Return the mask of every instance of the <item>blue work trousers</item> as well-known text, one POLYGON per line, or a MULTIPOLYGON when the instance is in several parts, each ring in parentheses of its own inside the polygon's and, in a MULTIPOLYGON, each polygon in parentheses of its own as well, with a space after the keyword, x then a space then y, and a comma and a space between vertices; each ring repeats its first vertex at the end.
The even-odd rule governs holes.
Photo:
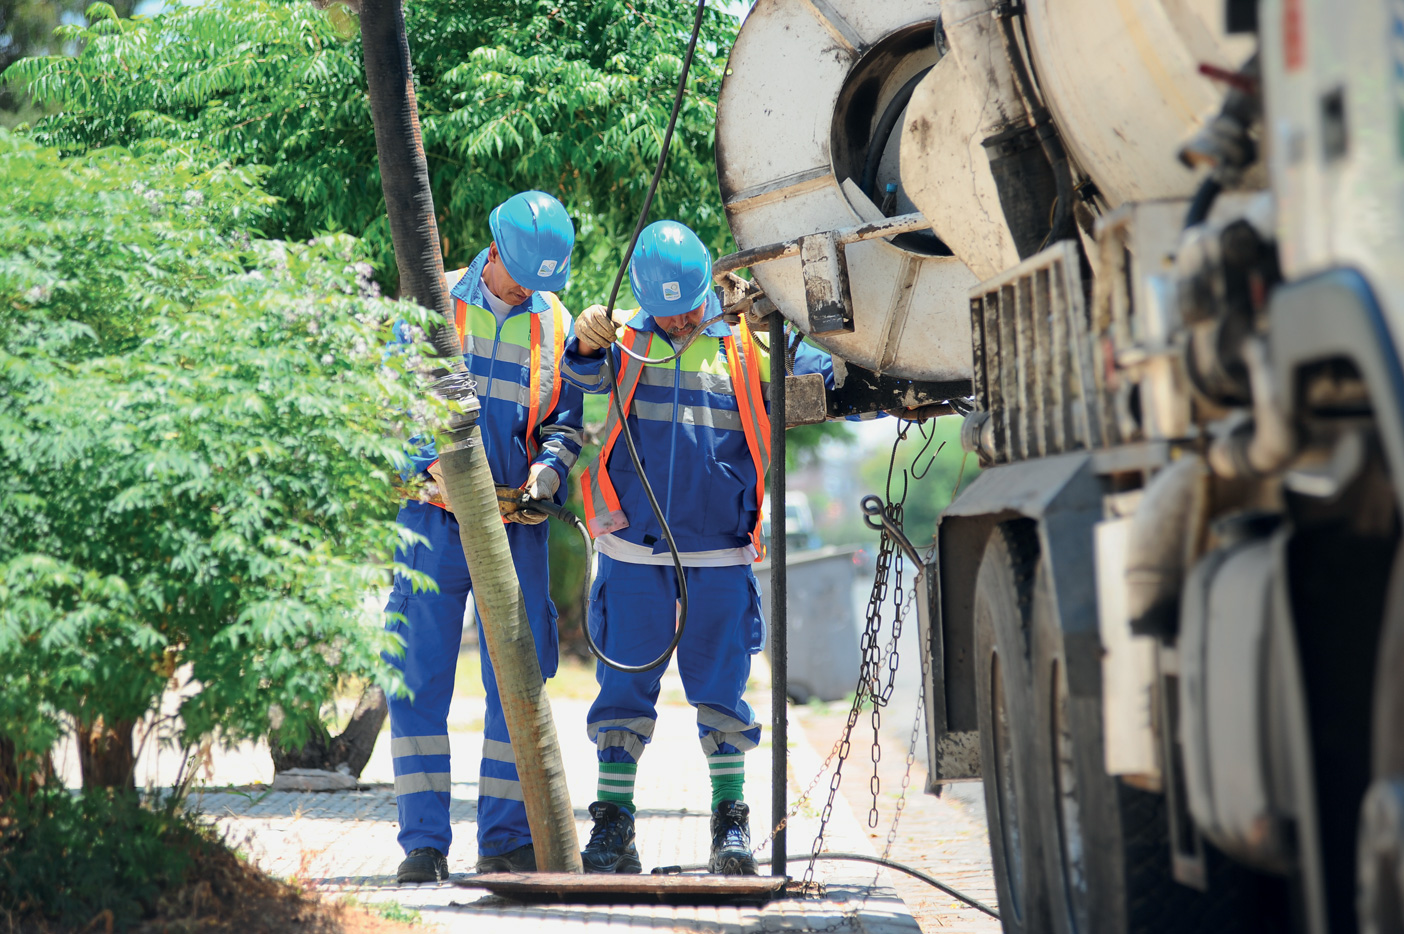
MULTIPOLYGON (((398 839, 405 852, 428 846, 447 854, 452 838, 450 823, 450 762, 447 717, 452 696, 466 601, 472 587, 455 517, 435 505, 412 501, 401 507, 397 522, 428 540, 396 554, 398 561, 436 580, 439 592, 412 592, 408 581, 398 575, 385 612, 404 616, 387 620, 387 629, 400 635, 405 643, 404 658, 386 658, 401 671, 413 697, 389 698, 392 751, 400 829, 398 839)), ((479 647, 486 706, 477 810, 479 856, 497 856, 531 842, 513 748, 506 728, 493 669, 480 631, 479 647)), ((549 595, 547 523, 532 526, 508 524, 506 530, 543 676, 550 678, 556 671, 558 658, 556 611, 549 595)))
MULTIPOLYGON (((748 565, 685 569, 689 593, 689 614, 675 657, 688 702, 696 708, 698 735, 705 755, 734 754, 756 747, 761 729, 743 695, 750 671, 751 657, 765 646, 765 626, 756 579, 748 565)), ((624 664, 643 664, 663 654, 675 632, 678 592, 675 567, 631 564, 600 555, 597 575, 592 588, 589 619, 591 634, 607 656, 624 664)), ((601 762, 637 762, 653 733, 661 681, 666 665, 641 673, 624 673, 597 662, 599 693, 589 712, 587 730, 601 762)))

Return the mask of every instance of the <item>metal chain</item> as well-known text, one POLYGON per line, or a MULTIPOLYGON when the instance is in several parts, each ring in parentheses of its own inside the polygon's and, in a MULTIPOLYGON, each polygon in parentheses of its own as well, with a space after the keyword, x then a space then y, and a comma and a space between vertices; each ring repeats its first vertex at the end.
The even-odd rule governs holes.
MULTIPOLYGON (((877 804, 881 785, 878 771, 881 758, 881 708, 889 704, 895 688, 895 677, 900 664, 899 641, 905 619, 915 600, 917 589, 905 587, 903 582, 906 560, 893 537, 884 531, 879 541, 872 588, 870 592, 860 644, 861 663, 858 681, 842 734, 813 779, 773 830, 753 850, 759 854, 806 804, 831 763, 837 759, 809 859, 799 888, 802 893, 818 891, 813 876, 842 780, 843 767, 851 752, 852 734, 865 701, 872 704, 871 724, 873 728, 870 827, 876 827, 879 818, 877 804), (892 635, 885 647, 881 644, 882 609, 891 596, 894 618, 892 635)), ((901 792, 883 855, 889 854, 906 800, 924 713, 925 687, 923 678, 901 792)), ((897 447, 906 437, 910 424, 899 430, 890 461, 886 487, 889 498, 884 508, 893 525, 901 529, 908 486, 906 468, 902 472, 901 496, 892 496, 897 447)), ((926 447, 915 456, 919 459, 926 447)))

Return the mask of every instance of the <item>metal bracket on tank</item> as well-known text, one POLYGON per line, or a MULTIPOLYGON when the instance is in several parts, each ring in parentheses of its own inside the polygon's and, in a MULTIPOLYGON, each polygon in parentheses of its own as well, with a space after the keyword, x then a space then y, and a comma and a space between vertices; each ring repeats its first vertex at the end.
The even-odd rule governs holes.
POLYGON ((722 256, 713 266, 713 277, 720 280, 735 270, 799 255, 801 261, 807 311, 806 333, 817 336, 854 331, 854 319, 845 249, 848 244, 922 230, 930 230, 930 225, 921 213, 912 213, 836 230, 823 231, 722 256))

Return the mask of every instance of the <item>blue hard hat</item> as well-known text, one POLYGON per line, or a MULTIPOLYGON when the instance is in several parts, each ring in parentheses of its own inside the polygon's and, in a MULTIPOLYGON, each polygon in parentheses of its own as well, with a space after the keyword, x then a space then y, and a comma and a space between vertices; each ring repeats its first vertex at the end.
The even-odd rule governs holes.
POLYGON ((555 198, 544 192, 532 190, 516 194, 493 210, 489 219, 492 236, 507 272, 516 283, 526 289, 553 291, 563 288, 570 279, 570 256, 575 240, 574 227, 563 205, 555 198))
POLYGON ((712 262, 710 252, 693 231, 677 221, 658 221, 648 226, 641 234, 630 262, 629 273, 632 290, 643 311, 652 316, 672 316, 689 313, 703 303, 712 285, 712 262))

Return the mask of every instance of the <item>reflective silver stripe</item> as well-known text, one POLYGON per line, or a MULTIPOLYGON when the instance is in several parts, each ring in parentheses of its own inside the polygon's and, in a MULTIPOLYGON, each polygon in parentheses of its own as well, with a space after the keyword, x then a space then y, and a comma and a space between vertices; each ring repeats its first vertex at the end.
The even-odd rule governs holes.
POLYGON ((482 776, 479 780, 479 792, 481 796, 518 801, 524 801, 524 797, 520 782, 501 778, 482 776))
POLYGON ((487 759, 516 764, 515 754, 512 746, 508 743, 484 738, 483 744, 483 758, 487 759))
POLYGON ((719 731, 732 732, 737 732, 749 730, 759 726, 754 720, 748 724, 706 705, 698 705, 697 710, 697 722, 699 726, 719 731))
MULTIPOLYGON (((496 356, 497 362, 514 364, 526 368, 530 365, 530 347, 516 344, 505 338, 497 341, 496 356)), ((490 335, 476 336, 470 334, 465 337, 464 352, 488 360, 493 359, 493 339, 490 335)), ((543 326, 543 341, 546 336, 546 330, 543 326)))
MULTIPOLYGON (((711 392, 730 396, 734 394, 729 374, 691 371, 682 371, 677 374, 677 385, 688 390, 711 392)), ((674 387, 674 375, 671 368, 652 366, 646 367, 641 382, 646 385, 670 389, 674 387)))
POLYGON ((449 793, 451 789, 451 783, 450 772, 416 772, 396 776, 394 783, 396 796, 430 791, 434 792, 449 793))
POLYGON ((490 394, 491 398, 510 403, 526 408, 530 402, 530 387, 513 382, 509 379, 498 377, 491 380, 490 394))
POLYGON ((541 427, 542 447, 549 451, 559 459, 563 467, 568 470, 577 462, 579 448, 583 448, 584 440, 582 431, 566 425, 550 425, 541 427), (578 450, 572 450, 566 442, 574 443, 578 450))
POLYGON ((636 763, 640 758, 646 742, 637 735, 624 730, 615 730, 600 731, 597 740, 597 747, 600 751, 611 748, 622 748, 636 763))
POLYGON ((578 458, 579 454, 559 440, 543 441, 542 448, 555 456, 566 471, 572 469, 578 458))
MULTIPOLYGON (((743 430, 742 415, 737 411, 701 406, 677 405, 676 420, 678 424, 702 426, 716 430, 728 430, 739 431, 743 430)), ((674 407, 672 403, 645 402, 636 398, 632 410, 642 420, 646 420, 670 423, 674 421, 674 407)))
POLYGON ((391 744, 392 759, 409 756, 450 755, 449 735, 445 735, 392 737, 391 744))
POLYGON ((605 372, 603 367, 593 373, 582 372, 571 365, 570 359, 562 360, 561 368, 563 373, 568 375, 582 385, 592 388, 602 387, 605 381, 605 372))
POLYGON ((757 747, 757 740, 753 740, 747 737, 742 733, 712 732, 701 737, 700 742, 705 755, 709 756, 718 752, 721 743, 726 743, 742 751, 757 747))
POLYGON ((558 327, 568 334, 569 315, 562 306, 558 306, 557 302, 547 299, 547 310, 542 312, 540 333, 541 349, 540 347, 538 417, 543 419, 548 416, 554 389, 558 376, 559 363, 556 358, 556 331, 558 327))
POLYGON ((653 734, 656 723, 655 719, 644 717, 596 721, 587 724, 587 734, 591 740, 598 739, 598 734, 603 730, 618 729, 628 730, 650 739, 653 734))

